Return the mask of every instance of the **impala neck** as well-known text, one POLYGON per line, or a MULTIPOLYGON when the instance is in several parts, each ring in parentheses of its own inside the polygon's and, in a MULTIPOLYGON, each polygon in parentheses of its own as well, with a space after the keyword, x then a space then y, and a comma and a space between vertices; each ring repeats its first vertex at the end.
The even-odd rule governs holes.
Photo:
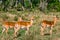
POLYGON ((57 20, 56 16, 54 19, 54 26, 56 24, 57 20))
POLYGON ((33 19, 29 20, 31 21, 31 26, 33 23, 33 19))

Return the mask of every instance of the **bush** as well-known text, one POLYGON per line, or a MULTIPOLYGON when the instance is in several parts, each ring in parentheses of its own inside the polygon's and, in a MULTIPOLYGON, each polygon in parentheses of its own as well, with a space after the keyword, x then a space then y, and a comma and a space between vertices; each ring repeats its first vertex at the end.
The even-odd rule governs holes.
POLYGON ((17 21, 18 19, 17 15, 16 17, 15 15, 14 20, 17 21))
POLYGON ((48 10, 52 10, 53 9, 57 11, 60 11, 60 4, 58 0, 50 0, 48 4, 48 10))

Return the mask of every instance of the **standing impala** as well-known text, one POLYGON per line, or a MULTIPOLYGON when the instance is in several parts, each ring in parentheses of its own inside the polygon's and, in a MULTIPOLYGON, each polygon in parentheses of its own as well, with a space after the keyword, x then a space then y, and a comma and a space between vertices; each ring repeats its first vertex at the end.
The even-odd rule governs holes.
POLYGON ((43 33, 45 28, 48 27, 50 27, 50 34, 52 34, 52 30, 55 25, 57 21, 57 16, 54 16, 53 21, 43 20, 41 24, 42 25, 41 30, 41 35, 44 35, 44 33, 43 33))
POLYGON ((30 21, 20 21, 16 22, 15 28, 16 26, 15 33, 14 32, 15 36, 20 28, 26 28, 27 30, 25 34, 28 32, 30 27, 32 26, 33 22, 33 17, 31 17, 30 21))
MULTIPOLYGON (((15 28, 13 29, 17 28, 15 26, 16 22, 11 22, 4 20, 2 25, 3 27, 2 33, 4 33, 4 30, 7 34, 9 28, 15 28)), ((18 21, 22 21, 22 20, 19 16, 18 21)), ((15 30, 14 29, 14 31, 15 31, 15 30)))

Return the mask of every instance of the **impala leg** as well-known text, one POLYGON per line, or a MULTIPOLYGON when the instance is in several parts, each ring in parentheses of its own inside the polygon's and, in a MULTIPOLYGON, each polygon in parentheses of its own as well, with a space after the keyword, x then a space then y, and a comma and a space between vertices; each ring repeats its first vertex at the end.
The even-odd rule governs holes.
POLYGON ((3 32, 7 29, 3 28, 2 33, 5 33, 3 32))
POLYGON ((44 35, 44 29, 45 28, 41 27, 41 35, 44 35))
POLYGON ((44 31, 46 27, 46 25, 47 24, 43 23, 41 25, 41 35, 44 35, 44 31))
POLYGON ((41 27, 41 35, 44 35, 44 31, 46 27, 46 25, 45 25, 41 27))
POLYGON ((28 34, 29 30, 29 27, 27 27, 27 29, 25 33, 25 35, 28 34))
POLYGON ((6 30, 6 33, 8 33, 8 29, 10 28, 6 28, 5 32, 6 30))
POLYGON ((2 33, 6 32, 7 35, 7 33, 9 28, 6 26, 7 27, 3 27, 2 33))
POLYGON ((15 31, 14 34, 16 37, 18 30, 21 28, 19 27, 15 27, 14 30, 15 31))
POLYGON ((16 34, 16 28, 14 26, 14 34, 16 37, 17 32, 16 34))
POLYGON ((52 31, 53 27, 51 27, 50 32, 51 35, 52 33, 52 31))
POLYGON ((14 28, 14 35, 16 36, 17 35, 17 31, 18 25, 17 23, 14 28))

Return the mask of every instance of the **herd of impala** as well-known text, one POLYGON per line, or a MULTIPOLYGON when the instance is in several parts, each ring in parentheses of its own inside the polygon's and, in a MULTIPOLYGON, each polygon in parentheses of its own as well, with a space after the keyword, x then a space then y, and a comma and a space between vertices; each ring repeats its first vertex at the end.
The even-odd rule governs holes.
MULTIPOLYGON (((22 20, 21 16, 19 19, 18 17, 18 21, 15 22, 11 22, 7 21, 3 22, 2 27, 3 28, 2 33, 6 32, 7 33, 9 28, 14 28, 14 35, 17 35, 17 33, 20 29, 21 28, 26 28, 27 29, 25 34, 28 33, 30 27, 32 26, 34 17, 32 16, 30 19, 30 21, 26 21, 22 20)), ((44 20, 42 20, 41 25, 41 35, 44 35, 44 29, 47 27, 51 28, 50 29, 50 34, 52 34, 52 30, 56 23, 58 18, 59 17, 55 16, 54 17, 52 21, 44 20)))

